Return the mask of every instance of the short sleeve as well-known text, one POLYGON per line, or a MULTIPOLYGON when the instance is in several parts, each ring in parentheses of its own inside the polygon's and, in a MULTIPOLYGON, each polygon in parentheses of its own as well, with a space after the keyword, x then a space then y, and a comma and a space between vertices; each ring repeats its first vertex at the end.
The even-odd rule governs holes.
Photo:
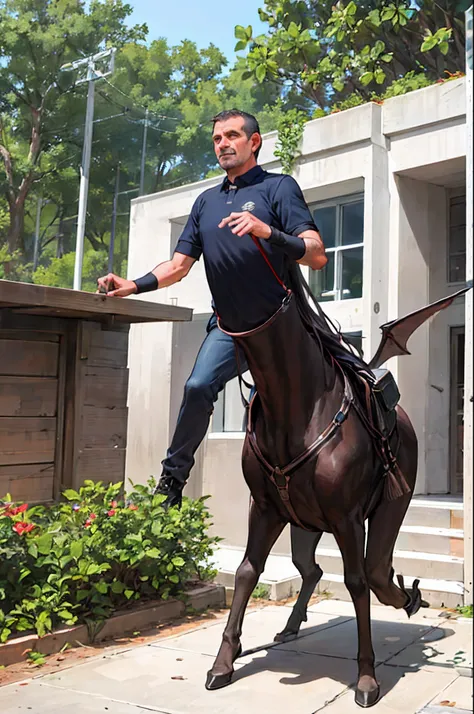
POLYGON ((302 191, 298 184, 291 176, 286 175, 280 180, 273 199, 273 209, 281 225, 281 229, 286 233, 294 235, 298 235, 304 231, 309 230, 318 230, 311 213, 304 198, 302 191))
POLYGON ((195 202, 183 231, 176 245, 175 252, 191 257, 197 260, 201 257, 202 251, 202 244, 199 225, 199 220, 201 203, 201 199, 199 197, 195 202))

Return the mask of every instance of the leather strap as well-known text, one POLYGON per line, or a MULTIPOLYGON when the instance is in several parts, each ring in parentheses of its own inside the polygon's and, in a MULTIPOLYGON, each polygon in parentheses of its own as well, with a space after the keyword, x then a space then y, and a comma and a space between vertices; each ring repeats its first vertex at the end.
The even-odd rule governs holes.
POLYGON ((318 454, 335 434, 346 419, 354 399, 351 385, 341 368, 344 381, 344 393, 341 406, 331 422, 311 445, 301 454, 283 467, 271 465, 263 455, 258 444, 252 421, 252 407, 255 397, 250 404, 247 431, 250 445, 255 455, 276 488, 285 507, 297 525, 306 530, 312 530, 303 524, 294 510, 289 495, 289 485, 292 474, 309 460, 318 454))

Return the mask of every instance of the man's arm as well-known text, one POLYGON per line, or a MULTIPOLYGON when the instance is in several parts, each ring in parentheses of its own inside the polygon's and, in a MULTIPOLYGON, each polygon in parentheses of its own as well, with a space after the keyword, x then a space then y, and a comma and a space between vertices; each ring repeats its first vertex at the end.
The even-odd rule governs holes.
MULTIPOLYGON (((168 287, 180 281, 188 274, 196 259, 178 252, 175 252, 171 260, 162 263, 157 266, 148 275, 154 283, 152 275, 156 278, 156 285, 154 289, 168 287)), ((138 292, 136 282, 122 278, 114 274, 111 273, 98 279, 99 292, 106 292, 107 296, 125 297, 138 292)))
POLYGON ((320 270, 325 267, 328 261, 325 251, 324 245, 320 235, 317 231, 311 230, 305 230, 298 237, 304 240, 305 248, 305 253, 301 259, 297 261, 299 264, 310 267, 314 270, 320 270))

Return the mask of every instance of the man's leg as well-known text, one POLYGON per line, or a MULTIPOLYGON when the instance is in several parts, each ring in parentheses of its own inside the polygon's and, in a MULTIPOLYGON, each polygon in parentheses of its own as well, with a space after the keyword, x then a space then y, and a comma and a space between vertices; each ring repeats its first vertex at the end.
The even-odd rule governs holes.
MULTIPOLYGON (((194 462, 194 454, 204 438, 208 428, 215 401, 227 382, 236 377, 238 373, 233 339, 218 329, 214 320, 211 320, 210 329, 201 347, 191 374, 185 386, 183 398, 173 438, 163 463, 163 473, 157 491, 168 496, 165 506, 180 504, 182 491, 194 462)), ((242 354, 241 359, 241 371, 247 371, 247 364, 242 354)))

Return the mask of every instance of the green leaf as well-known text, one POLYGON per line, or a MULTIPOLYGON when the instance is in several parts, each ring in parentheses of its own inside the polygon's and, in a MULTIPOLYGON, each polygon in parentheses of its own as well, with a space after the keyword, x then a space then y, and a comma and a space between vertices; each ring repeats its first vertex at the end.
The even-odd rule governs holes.
POLYGON ((180 580, 178 575, 170 575, 168 579, 173 583, 178 584, 180 580))
POLYGON ((52 545, 53 541, 53 537, 51 533, 46 533, 35 540, 38 550, 39 554, 47 555, 51 550, 52 545))
POLYGON ((396 9, 392 6, 388 8, 386 8, 382 11, 381 20, 384 21, 392 20, 395 17, 396 13, 396 9))
POLYGON ((247 41, 247 35, 244 27, 240 25, 236 25, 234 29, 234 36, 238 39, 247 41))
POLYGON ((447 55, 449 51, 449 46, 448 42, 444 41, 445 42, 440 43, 439 48, 441 52, 443 55, 447 55))
POLYGON ((259 83, 263 82, 266 76, 266 69, 265 65, 261 64, 257 66, 255 74, 257 79, 259 83))
POLYGON ((292 21, 289 26, 287 31, 290 36, 295 39, 298 38, 300 30, 296 23, 292 21))
POLYGON ((241 50, 245 50, 248 44, 246 40, 239 40, 241 41, 237 42, 234 48, 235 53, 236 52, 241 50))
POLYGON ((385 80, 386 75, 382 69, 379 68, 375 70, 374 75, 375 80, 378 85, 383 84, 385 80))
POLYGON ((332 83, 335 90, 340 92, 343 91, 344 87, 344 83, 343 80, 339 79, 334 79, 332 83))
POLYGON ((369 20, 374 26, 379 27, 381 23, 380 13, 378 9, 371 11, 368 15, 369 20))
POLYGON ((185 561, 182 557, 178 556, 176 556, 172 558, 172 561, 173 565, 179 568, 179 567, 183 567, 185 565, 185 561))
POLYGON ((426 52, 431 50, 436 46, 437 42, 436 38, 432 35, 429 35, 422 44, 421 46, 421 50, 422 52, 426 52))
POLYGON ((76 559, 82 558, 81 557, 83 553, 83 542, 80 540, 74 540, 71 544, 70 550, 70 554, 76 559))
POLYGON ((78 501, 82 500, 78 492, 72 489, 68 489, 64 491, 62 495, 68 500, 71 501, 78 501))
POLYGON ((29 575, 31 574, 31 571, 29 569, 25 568, 24 568, 20 571, 20 575, 18 579, 18 582, 20 582, 24 579, 29 575))
POLYGON ((372 72, 364 72, 360 77, 360 81, 362 85, 366 86, 372 82, 374 77, 374 76, 372 72))
POLYGON ((357 5, 351 0, 347 6, 346 11, 349 15, 355 15, 357 11, 357 5))
POLYGON ((132 590, 125 590, 124 592, 124 596, 128 599, 129 599, 134 595, 134 591, 132 590))
POLYGON ((160 550, 156 548, 151 548, 145 552, 145 555, 153 559, 157 559, 161 557, 161 555, 162 555, 160 550))
POLYGON ((382 62, 388 63, 392 61, 393 57, 393 55, 391 54, 383 54, 380 58, 382 62))
POLYGON ((36 559, 38 556, 38 547, 35 541, 32 541, 29 546, 28 551, 28 552, 32 557, 36 559))
POLYGON ((119 581, 113 581, 111 585, 111 591, 116 594, 120 594, 124 591, 125 587, 123 583, 119 581))
POLYGON ((103 581, 99 581, 99 582, 94 584, 94 586, 97 591, 98 592, 102 594, 107 594, 108 590, 108 585, 107 583, 103 581))

